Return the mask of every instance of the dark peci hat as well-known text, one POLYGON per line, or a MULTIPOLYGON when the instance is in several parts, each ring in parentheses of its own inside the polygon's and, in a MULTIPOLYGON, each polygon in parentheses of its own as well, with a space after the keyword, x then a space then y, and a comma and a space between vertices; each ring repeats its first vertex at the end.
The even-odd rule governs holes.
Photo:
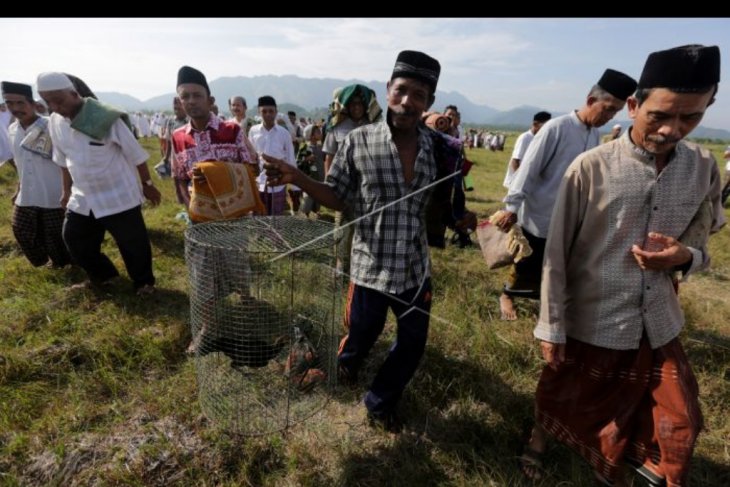
POLYGON ((2 81, 0 84, 0 89, 3 95, 8 94, 15 94, 24 96, 32 101, 33 99, 32 89, 30 85, 25 84, 6 81, 2 81))
POLYGON ((435 59, 422 52, 406 50, 399 53, 392 74, 391 79, 399 77, 406 77, 419 79, 427 84, 431 87, 433 92, 435 92, 439 77, 441 68, 440 63, 435 59))
POLYGON ((258 100, 258 105, 259 107, 264 106, 272 106, 277 107, 275 99, 271 96, 266 95, 261 97, 258 100))
POLYGON ((629 76, 621 72, 609 68, 605 70, 597 85, 616 98, 620 100, 625 100, 635 92, 637 85, 636 81, 629 76))
POLYGON ((549 112, 543 111, 539 111, 541 112, 536 113, 533 118, 533 122, 542 122, 542 123, 546 122, 551 119, 551 115, 549 112))
POLYGON ((179 69, 177 79, 177 85, 175 86, 180 86, 182 84, 197 84, 203 86, 206 90, 207 94, 210 95, 210 91, 205 75, 200 71, 194 68, 188 66, 184 66, 179 69))
POLYGON ((659 87, 689 89, 689 90, 707 88, 720 81, 720 51, 718 46, 705 46, 697 44, 676 47, 662 51, 653 52, 648 56, 638 84, 639 88, 652 88, 659 87))

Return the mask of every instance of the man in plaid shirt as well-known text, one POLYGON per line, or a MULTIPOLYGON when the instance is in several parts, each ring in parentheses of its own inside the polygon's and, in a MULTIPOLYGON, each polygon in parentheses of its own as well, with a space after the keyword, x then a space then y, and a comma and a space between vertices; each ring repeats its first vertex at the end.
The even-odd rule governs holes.
POLYGON ((431 133, 421 122, 421 116, 433 103, 440 70, 438 61, 421 52, 404 50, 398 56, 387 90, 388 110, 386 120, 357 128, 348 134, 335 157, 325 183, 316 182, 285 162, 265 155, 267 176, 276 184, 293 183, 326 206, 338 210, 352 208, 356 220, 351 259, 351 279, 345 323, 349 333, 341 341, 338 360, 340 379, 354 384, 359 369, 384 327, 388 308, 392 309, 397 318, 397 337, 364 398, 370 424, 392 432, 401 431, 403 424, 396 414, 396 405, 416 369, 425 349, 428 330, 431 299, 430 267, 424 213, 431 189, 418 192, 436 180, 437 170, 431 133))

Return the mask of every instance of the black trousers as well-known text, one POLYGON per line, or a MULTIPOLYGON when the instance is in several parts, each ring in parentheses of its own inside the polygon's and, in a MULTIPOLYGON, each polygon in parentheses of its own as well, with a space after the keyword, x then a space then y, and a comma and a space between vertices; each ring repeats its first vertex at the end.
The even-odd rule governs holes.
POLYGON ((136 289, 148 284, 154 286, 155 280, 152 269, 151 247, 140 205, 129 210, 99 218, 95 217, 92 211, 88 217, 68 210, 63 227, 63 239, 74 261, 85 270, 92 282, 100 283, 120 275, 108 257, 100 251, 106 230, 112 235, 119 249, 129 276, 132 280, 136 289))

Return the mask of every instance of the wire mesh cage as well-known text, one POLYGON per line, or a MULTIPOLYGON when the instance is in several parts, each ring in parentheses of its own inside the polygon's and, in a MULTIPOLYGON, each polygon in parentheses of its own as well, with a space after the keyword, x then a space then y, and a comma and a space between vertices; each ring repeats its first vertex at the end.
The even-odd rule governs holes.
POLYGON ((265 216, 193 225, 185 231, 185 255, 190 277, 191 343, 198 379, 199 398, 203 412, 214 421, 229 430, 252 435, 282 430, 311 416, 324 406, 336 381, 336 360, 337 340, 335 324, 341 305, 341 282, 335 271, 336 244, 331 223, 287 216, 273 217, 265 216))

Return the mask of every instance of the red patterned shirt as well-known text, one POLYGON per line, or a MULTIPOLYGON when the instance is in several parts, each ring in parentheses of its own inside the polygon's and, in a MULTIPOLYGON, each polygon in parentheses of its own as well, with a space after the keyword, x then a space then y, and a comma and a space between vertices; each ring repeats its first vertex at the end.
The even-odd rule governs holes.
POLYGON ((173 164, 173 176, 179 179, 191 179, 193 165, 198 162, 207 161, 218 161, 247 163, 254 160, 251 155, 244 140, 245 135, 237 123, 223 120, 211 113, 205 130, 201 131, 194 129, 190 122, 174 131, 172 137, 174 153, 173 164))

